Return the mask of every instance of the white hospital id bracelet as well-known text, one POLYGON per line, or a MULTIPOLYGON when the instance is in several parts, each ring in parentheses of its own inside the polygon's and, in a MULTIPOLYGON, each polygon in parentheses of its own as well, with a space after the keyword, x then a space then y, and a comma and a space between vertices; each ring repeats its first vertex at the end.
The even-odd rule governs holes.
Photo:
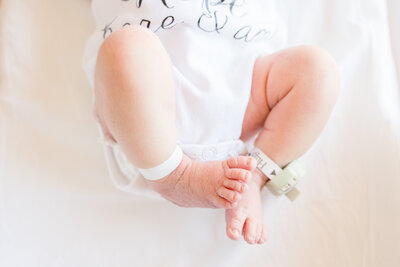
POLYGON ((299 163, 297 161, 293 161, 286 166, 282 169, 273 161, 265 154, 259 149, 255 147, 253 151, 249 155, 256 159, 257 163, 257 168, 267 176, 271 180, 265 184, 269 188, 278 195, 284 194, 292 201, 301 193, 297 190, 296 186, 302 177, 303 178, 305 175, 305 170, 303 166, 299 163))
POLYGON ((179 165, 182 160, 183 156, 183 152, 181 148, 177 146, 172 154, 167 160, 160 164, 156 166, 151 168, 143 169, 138 168, 139 172, 147 179, 153 181, 161 179, 165 177, 174 171, 179 165))

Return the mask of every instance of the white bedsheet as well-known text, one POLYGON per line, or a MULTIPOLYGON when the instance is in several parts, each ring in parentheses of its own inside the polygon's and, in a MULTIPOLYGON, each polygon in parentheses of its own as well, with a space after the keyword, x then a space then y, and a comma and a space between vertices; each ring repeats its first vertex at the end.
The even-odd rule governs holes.
POLYGON ((242 242, 232 242, 224 234, 224 214, 222 210, 184 209, 170 204, 123 193, 114 188, 108 176, 91 109, 91 92, 80 65, 85 42, 93 28, 88 1, 80 0, 59 1, 49 0, 1 0, 0 5, 0 266, 250 266, 297 267, 330 266, 400 267, 400 89, 396 73, 400 74, 399 1, 384 1, 338 0, 276 1, 287 22, 289 30, 289 45, 309 43, 319 45, 329 50, 337 59, 342 73, 343 87, 341 96, 328 125, 313 147, 301 160, 309 169, 307 177, 300 187, 303 195, 293 204, 264 192, 265 221, 270 231, 269 241, 264 246, 249 246, 242 242))

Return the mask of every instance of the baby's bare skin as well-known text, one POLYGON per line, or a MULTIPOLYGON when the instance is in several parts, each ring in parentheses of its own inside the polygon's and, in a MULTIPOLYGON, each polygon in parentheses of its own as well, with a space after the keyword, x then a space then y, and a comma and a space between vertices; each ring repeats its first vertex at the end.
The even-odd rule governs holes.
MULTIPOLYGON (((96 68, 95 83, 95 100, 96 111, 100 121, 108 133, 119 145, 133 165, 139 168, 148 168, 156 166, 167 159, 173 152, 177 143, 177 134, 175 124, 175 104, 172 65, 164 48, 154 33, 142 27, 131 26, 113 33, 105 40, 99 52, 96 68), (157 73, 157 79, 151 79, 151 73, 157 73)), ((340 80, 337 68, 333 59, 324 50, 310 46, 303 46, 286 49, 267 56, 259 57, 254 65, 250 99, 244 117, 240 139, 245 142, 256 134, 255 145, 265 153, 281 167, 304 154, 319 135, 328 119, 338 96, 340 80)), ((194 161, 184 155, 182 162, 176 170, 161 180, 149 183, 153 189, 172 202, 180 206, 216 208, 226 208, 226 232, 229 238, 236 240, 242 236, 250 244, 266 242, 267 231, 262 219, 260 191, 267 178, 255 168, 255 161, 245 156, 236 157, 221 161, 194 161)))
POLYGON ((187 207, 220 208, 235 208, 242 197, 242 194, 249 188, 248 184, 251 183, 252 172, 257 164, 253 158, 244 156, 233 157, 222 161, 197 161, 189 159, 185 154, 182 160, 178 167, 169 176, 157 181, 147 181, 153 190, 159 193, 168 200, 180 206, 187 207))
POLYGON ((267 230, 265 226, 262 222, 262 215, 260 195, 260 191, 267 179, 259 170, 255 168, 256 162, 253 158, 244 156, 234 157, 228 159, 224 161, 194 161, 184 155, 183 159, 179 166, 169 176, 157 181, 147 181, 151 188, 162 195, 166 199, 180 206, 187 207, 220 208, 226 208, 226 232, 229 237, 234 240, 238 240, 241 236, 243 230, 243 235, 246 241, 250 244, 261 244, 265 242, 267 238, 267 230))
POLYGON ((238 240, 243 234, 244 240, 250 244, 263 244, 267 239, 267 229, 263 222, 260 192, 267 179, 258 169, 252 170, 252 179, 249 183, 249 189, 242 195, 242 199, 237 206, 231 209, 226 209, 226 235, 233 240, 238 240))

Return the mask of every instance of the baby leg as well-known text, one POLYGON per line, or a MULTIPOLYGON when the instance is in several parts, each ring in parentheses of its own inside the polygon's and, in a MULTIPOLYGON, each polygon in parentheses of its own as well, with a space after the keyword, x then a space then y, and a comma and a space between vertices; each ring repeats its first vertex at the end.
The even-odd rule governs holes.
MULTIPOLYGON (((95 79, 95 108, 100 121, 108 133, 119 145, 134 166, 144 169, 157 166, 169 158, 175 149, 177 142, 177 133, 175 125, 175 100, 172 67, 170 60, 160 41, 153 32, 143 27, 137 26, 128 26, 110 35, 104 42, 99 51, 96 68, 95 79)), ((241 156, 222 161, 201 162, 190 160, 185 154, 180 164, 172 173, 158 181, 148 181, 149 185, 167 199, 179 205, 184 206, 223 208, 233 207, 240 198, 256 164, 252 158, 241 156)))
MULTIPOLYGON (((241 139, 245 141, 258 133, 255 145, 259 148, 281 167, 304 154, 319 135, 324 127, 336 102, 339 93, 340 83, 339 73, 335 62, 331 56, 322 49, 310 46, 300 46, 280 51, 274 54, 258 58, 254 64, 251 97, 248 105, 243 123, 241 139)), ((245 240, 250 243, 263 243, 266 238, 266 231, 262 221, 260 199, 258 192, 267 179, 257 168, 253 173, 253 179, 237 208, 226 211, 227 227, 227 235, 233 239, 238 239, 243 230, 245 240)))

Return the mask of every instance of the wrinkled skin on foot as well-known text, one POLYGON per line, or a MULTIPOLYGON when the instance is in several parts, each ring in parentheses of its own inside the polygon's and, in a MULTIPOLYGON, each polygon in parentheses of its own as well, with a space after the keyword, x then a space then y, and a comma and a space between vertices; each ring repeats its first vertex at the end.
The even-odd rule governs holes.
POLYGON ((252 172, 256 166, 256 162, 253 158, 246 156, 233 157, 222 161, 195 161, 184 155, 181 163, 169 176, 157 181, 147 181, 151 188, 166 199, 180 206, 185 207, 220 208, 232 208, 236 207, 241 199, 243 194, 249 187, 248 185, 252 177, 252 172))

